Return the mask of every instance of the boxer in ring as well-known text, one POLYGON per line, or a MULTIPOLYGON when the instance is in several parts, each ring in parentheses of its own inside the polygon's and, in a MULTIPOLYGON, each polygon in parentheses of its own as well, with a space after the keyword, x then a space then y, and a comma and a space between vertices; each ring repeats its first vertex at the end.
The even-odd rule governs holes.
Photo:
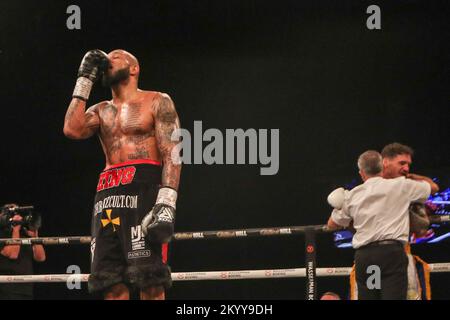
POLYGON ((106 168, 100 173, 92 218, 92 256, 91 273, 88 284, 90 292, 103 292, 105 299, 129 299, 131 286, 139 289, 141 299, 165 299, 165 290, 171 286, 170 269, 164 259, 164 247, 173 234, 177 193, 180 178, 181 164, 171 159, 171 152, 178 142, 171 139, 172 134, 179 126, 179 119, 171 98, 165 93, 137 89, 140 67, 137 59, 131 54, 123 50, 115 50, 107 54, 100 50, 93 50, 86 53, 78 70, 78 77, 71 101, 65 117, 64 134, 71 139, 87 139, 97 133, 106 158, 106 168), (92 86, 100 77, 104 86, 111 87, 112 100, 98 103, 86 109, 87 103, 92 86))

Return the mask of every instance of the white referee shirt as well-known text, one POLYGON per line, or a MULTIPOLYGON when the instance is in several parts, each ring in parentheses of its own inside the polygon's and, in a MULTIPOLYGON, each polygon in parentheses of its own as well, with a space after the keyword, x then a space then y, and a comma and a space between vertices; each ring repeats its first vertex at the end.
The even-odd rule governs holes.
POLYGON ((346 193, 344 203, 341 210, 334 209, 331 216, 332 220, 340 226, 347 227, 352 220, 356 233, 353 238, 352 244, 355 249, 375 241, 386 240, 390 239, 404 242, 408 242, 409 232, 409 206, 411 202, 425 202, 429 196, 431 191, 430 185, 424 181, 415 181, 404 177, 400 177, 393 179, 386 179, 379 177, 373 177, 346 193))

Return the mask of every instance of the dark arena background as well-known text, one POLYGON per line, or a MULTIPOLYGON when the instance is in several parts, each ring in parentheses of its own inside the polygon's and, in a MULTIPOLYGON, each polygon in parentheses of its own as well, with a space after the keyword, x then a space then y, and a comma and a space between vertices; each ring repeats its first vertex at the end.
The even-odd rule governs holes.
MULTIPOLYGON (((194 121, 202 121, 203 129, 279 129, 279 171, 274 175, 260 175, 261 164, 187 164, 183 166, 177 208, 176 232, 312 225, 325 224, 331 212, 326 196, 336 187, 360 183, 355 160, 366 149, 381 150, 384 145, 395 141, 410 145, 416 151, 411 171, 435 178, 443 191, 450 187, 449 110, 449 60, 450 6, 447 0, 401 1, 250 1, 246 0, 208 1, 14 1, 0 2, 0 51, 2 99, 0 204, 15 202, 22 205, 32 205, 44 215, 40 236, 88 236, 98 174, 105 166, 102 149, 96 137, 80 141, 69 140, 62 133, 64 118, 71 97, 81 59, 88 50, 98 48, 108 52, 120 47, 134 54, 141 63, 140 89, 167 92, 175 102, 183 128, 194 131, 194 121), (81 8, 81 29, 69 30, 65 24, 70 15, 66 10, 73 3, 81 8), (381 29, 367 29, 368 5, 377 4, 381 10, 381 29)), ((169 247, 169 263, 173 272, 299 268, 305 266, 304 235, 274 237, 173 241, 169 247)), ((305 299, 306 278, 175 282, 167 294, 168 299, 277 299, 288 300, 305 299)), ((89 273, 90 245, 46 246, 47 262, 35 265, 35 274, 64 274, 70 265, 79 265, 82 273, 89 273)), ((352 265, 354 250, 337 248, 331 233, 317 236, 317 267, 347 267, 352 265)), ((35 299, 94 299, 83 282, 81 290, 68 290, 65 283, 37 283, 35 287, 35 299)), ((413 252, 429 263, 450 262, 450 242, 448 238, 436 243, 413 244, 413 252)), ((317 292, 334 291, 346 300, 349 293, 349 277, 319 277, 317 292)), ((431 274, 432 299, 448 299, 450 295, 450 277, 448 273, 431 274)), ((111 92, 97 84, 93 90, 88 104, 111 98, 111 92)))

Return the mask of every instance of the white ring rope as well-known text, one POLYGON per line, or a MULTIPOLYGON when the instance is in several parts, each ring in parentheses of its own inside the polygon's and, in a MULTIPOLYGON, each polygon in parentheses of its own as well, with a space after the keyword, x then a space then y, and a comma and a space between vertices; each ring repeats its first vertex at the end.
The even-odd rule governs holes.
MULTIPOLYGON (((188 281, 211 280, 233 280, 256 279, 287 278, 302 278, 306 277, 306 268, 294 268, 292 269, 278 269, 256 270, 215 271, 193 272, 172 272, 172 281, 188 281)), ((87 282, 90 274, 50 274, 46 275, 4 275, 0 276, 0 283, 32 283, 30 282, 41 283, 82 282, 87 282)), ((321 277, 348 276, 351 271, 351 267, 331 267, 327 268, 316 268, 316 276, 321 277)), ((441 273, 450 272, 450 263, 435 263, 429 265, 431 273, 441 273)))

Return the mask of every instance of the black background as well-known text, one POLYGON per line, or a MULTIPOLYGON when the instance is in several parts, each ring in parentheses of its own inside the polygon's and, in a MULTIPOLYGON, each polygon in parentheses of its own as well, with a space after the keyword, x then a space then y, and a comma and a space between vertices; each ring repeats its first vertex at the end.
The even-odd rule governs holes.
MULTIPOLYGON (((96 47, 108 51, 121 47, 135 54, 141 62, 140 89, 168 92, 175 102, 183 127, 192 130, 194 120, 201 120, 204 128, 280 129, 280 169, 276 176, 259 176, 259 165, 184 165, 182 175, 177 214, 176 231, 191 231, 315 224, 323 224, 331 213, 325 197, 335 187, 358 180, 355 162, 358 155, 368 149, 381 149, 385 144, 396 141, 411 145, 416 151, 412 171, 439 178, 441 187, 449 187, 448 109, 449 95, 449 25, 450 7, 447 1, 233 1, 172 1, 35 1, 3 1, 0 5, 0 49, 2 101, 0 203, 34 204, 45 215, 41 236, 89 235, 91 210, 98 173, 104 166, 103 154, 97 139, 70 141, 62 133, 63 121, 76 78, 77 68, 85 52, 96 47), (68 30, 66 8, 71 4, 80 5, 82 17, 82 30, 68 30), (368 30, 366 7, 375 3, 381 7, 382 30, 368 30)), ((171 260, 172 271, 232 270, 300 267, 304 265, 303 237, 283 237, 183 242, 171 243, 171 260)), ((304 279, 238 281, 177 282, 167 295, 171 299, 304 299, 304 279)), ((36 273, 63 273, 70 264, 80 265, 84 274, 89 272, 89 246, 47 247, 47 262, 36 267, 36 273)), ((319 241, 318 266, 351 266, 353 251, 333 248, 331 236, 320 236, 319 241)), ((38 284, 35 297, 42 299, 89 299, 86 289, 68 291, 63 284, 38 284)), ((428 262, 449 261, 449 243, 444 244, 416 246, 415 251, 428 262)), ((348 292, 348 278, 320 278, 319 293, 331 290, 345 296, 348 292)), ((433 274, 432 279, 434 299, 448 299, 450 281, 447 274, 433 274)), ((110 98, 109 92, 97 85, 91 96, 90 103, 110 98)))

